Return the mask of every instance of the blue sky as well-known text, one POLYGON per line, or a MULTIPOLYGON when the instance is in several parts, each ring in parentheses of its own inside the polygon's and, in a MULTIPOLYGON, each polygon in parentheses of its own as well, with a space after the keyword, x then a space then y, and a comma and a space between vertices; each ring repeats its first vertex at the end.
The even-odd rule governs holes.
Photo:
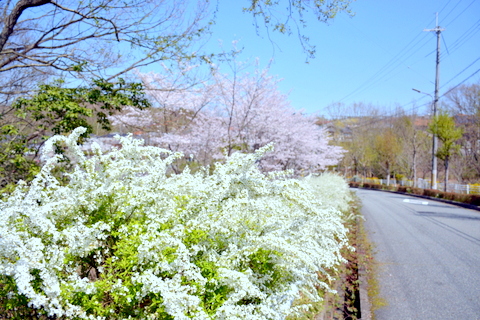
POLYGON ((218 19, 206 47, 218 52, 218 40, 222 40, 227 50, 233 40, 239 40, 239 46, 244 48, 239 60, 259 58, 261 64, 265 66, 273 59, 269 73, 283 79, 279 87, 284 93, 288 93, 292 106, 310 113, 328 116, 326 108, 330 103, 341 102, 348 105, 357 102, 371 103, 381 108, 390 109, 400 105, 407 111, 416 110, 422 114, 428 111, 431 97, 415 92, 412 87, 429 94, 434 94, 436 36, 434 32, 426 32, 422 30, 435 28, 435 12, 439 14, 439 26, 446 29, 441 33, 440 95, 466 79, 466 84, 480 81, 480 0, 404 0, 400 1, 358 0, 352 3, 351 8, 355 14, 352 18, 343 12, 327 25, 310 19, 308 28, 303 31, 317 48, 316 58, 305 64, 307 55, 303 52, 297 36, 273 35, 273 45, 268 39, 264 30, 260 29, 260 36, 255 32, 252 16, 241 12, 246 1, 219 1, 218 19))

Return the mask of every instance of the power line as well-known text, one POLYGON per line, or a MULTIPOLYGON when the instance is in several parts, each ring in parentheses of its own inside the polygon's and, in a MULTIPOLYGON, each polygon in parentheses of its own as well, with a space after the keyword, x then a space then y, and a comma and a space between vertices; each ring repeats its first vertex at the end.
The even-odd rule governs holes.
POLYGON ((454 79, 459 76, 459 75, 465 71, 478 61, 480 60, 480 57, 479 57, 471 63, 461 71, 457 74, 444 84, 443 84, 441 88, 443 88, 444 87, 454 79))
MULTIPOLYGON (((450 54, 454 52, 474 36, 480 31, 480 19, 479 19, 460 36, 456 39, 450 47, 448 54, 450 54)), ((437 51, 435 50, 430 51, 428 54, 424 56, 427 57, 431 55, 437 51)), ((442 59, 445 54, 446 53, 441 53, 441 57, 442 59)))
POLYGON ((465 82, 471 78, 476 74, 479 72, 480 72, 480 69, 479 69, 476 71, 468 77, 461 82, 457 84, 457 85, 450 89, 441 96, 442 97, 446 95, 452 91, 457 88, 465 82))
POLYGON ((382 67, 378 71, 365 81, 361 85, 351 92, 339 100, 342 101, 360 92, 364 91, 373 86, 384 79, 385 77, 389 75, 401 65, 408 59, 419 51, 423 47, 429 42, 425 41, 426 35, 417 41, 415 42, 423 32, 421 32, 410 41, 410 42, 382 67), (414 51, 405 57, 405 55, 419 45, 423 40, 423 44, 414 51), (416 42, 411 46, 409 45, 416 42))
MULTIPOLYGON (((449 3, 450 5, 451 0, 449 0, 443 7, 439 12, 439 14, 443 12, 443 11, 448 5, 449 3)), ((452 10, 453 12, 453 8, 446 16, 445 14, 446 18, 451 12, 452 10)), ((460 0, 454 8, 459 4, 461 0, 460 0)))
MULTIPOLYGON (((402 72, 399 68, 404 64, 409 70, 417 72, 411 67, 438 50, 434 50, 430 53, 415 62, 407 62, 424 47, 430 42, 426 40, 427 35, 421 36, 422 32, 420 32, 405 46, 384 65, 352 91, 338 101, 342 102, 353 96, 355 96, 370 89, 379 83, 388 81, 402 72)), ((440 58, 451 54, 459 49, 480 31, 480 18, 466 30, 451 44, 447 45, 444 37, 442 38, 446 51, 440 53, 440 58)), ((460 8, 461 12, 457 13, 462 1, 455 2, 452 8, 449 7, 452 1, 450 0, 442 7, 441 12, 449 10, 445 17, 453 17, 449 20, 447 26, 455 22, 476 2, 474 1, 470 2, 466 7, 460 8)), ((458 74, 447 82, 446 85, 452 81, 471 66, 470 64, 458 74)))
MULTIPOLYGON (((446 23, 445 26, 449 26, 452 23, 460 16, 472 5, 477 1, 475 0, 473 0, 468 6, 467 4, 467 8, 466 6, 464 10, 463 10, 449 22, 446 23)), ((454 8, 455 9, 461 1, 460 0, 454 8)))
MULTIPOLYGON (((448 18, 448 17, 458 6, 462 1, 463 0, 459 0, 451 10, 445 15, 444 14, 444 19, 448 18)), ((442 9, 439 13, 441 13, 442 10, 446 8, 445 7, 452 1, 448 1, 447 3, 442 9)))
POLYGON ((451 48, 451 52, 453 52, 457 49, 461 47, 464 43, 471 39, 474 35, 480 31, 480 19, 479 19, 459 37, 457 39, 452 45, 451 48))

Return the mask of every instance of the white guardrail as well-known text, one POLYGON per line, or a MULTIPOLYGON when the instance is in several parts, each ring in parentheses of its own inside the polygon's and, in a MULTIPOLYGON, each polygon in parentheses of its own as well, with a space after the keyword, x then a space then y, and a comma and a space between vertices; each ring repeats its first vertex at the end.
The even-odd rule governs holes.
MULTIPOLYGON (((448 192, 460 193, 465 194, 480 194, 480 186, 466 184, 462 184, 448 183, 447 188, 448 192)), ((378 184, 387 185, 387 179, 375 179, 369 178, 355 177, 350 180, 357 182, 378 184)), ((389 185, 396 185, 412 187, 414 186, 414 182, 410 180, 399 180, 391 179, 389 185)), ((430 189, 430 180, 418 178, 417 182, 415 187, 425 189, 430 189)), ((437 189, 444 192, 444 184, 438 181, 437 185, 437 189)))

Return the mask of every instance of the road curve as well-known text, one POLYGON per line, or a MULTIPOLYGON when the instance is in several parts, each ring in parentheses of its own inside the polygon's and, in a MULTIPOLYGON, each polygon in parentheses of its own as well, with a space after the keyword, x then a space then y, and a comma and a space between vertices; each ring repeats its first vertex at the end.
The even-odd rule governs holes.
POLYGON ((370 190, 358 189, 355 191, 363 203, 362 212, 366 220, 365 227, 370 239, 376 247, 375 258, 379 264, 378 275, 381 296, 389 304, 375 311, 375 318, 379 320, 402 319, 480 319, 480 212, 430 200, 426 200, 398 194, 370 190))

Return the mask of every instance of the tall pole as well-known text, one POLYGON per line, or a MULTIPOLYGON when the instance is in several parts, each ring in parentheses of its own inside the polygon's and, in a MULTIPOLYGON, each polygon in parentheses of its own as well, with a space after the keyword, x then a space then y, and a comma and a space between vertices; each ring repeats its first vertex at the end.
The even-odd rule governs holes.
MULTIPOLYGON (((446 30, 438 26, 438 13, 436 13, 436 27, 433 29, 423 29, 429 32, 433 31, 436 33, 437 37, 436 63, 435 91, 434 95, 433 112, 433 121, 437 120, 436 119, 437 113, 437 106, 439 98, 438 96, 439 92, 439 76, 440 54, 440 36, 441 32, 446 30)), ((438 140, 436 134, 433 134, 432 153, 432 164, 431 185, 431 189, 437 189, 437 156, 436 158, 438 140)))

